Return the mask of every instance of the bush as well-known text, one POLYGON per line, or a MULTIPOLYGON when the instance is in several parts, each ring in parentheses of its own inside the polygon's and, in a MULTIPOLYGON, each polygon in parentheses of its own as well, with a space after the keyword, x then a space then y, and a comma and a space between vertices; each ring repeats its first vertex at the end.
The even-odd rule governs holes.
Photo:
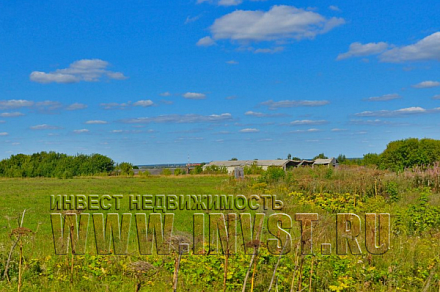
POLYGON ((168 176, 171 175, 171 170, 167 168, 163 168, 165 169, 162 169, 161 174, 162 175, 168 176))

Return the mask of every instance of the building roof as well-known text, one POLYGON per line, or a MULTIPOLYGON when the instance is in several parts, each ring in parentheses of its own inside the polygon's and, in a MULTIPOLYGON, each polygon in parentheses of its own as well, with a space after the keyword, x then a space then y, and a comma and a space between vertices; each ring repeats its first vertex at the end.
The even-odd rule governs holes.
POLYGON ((235 160, 233 161, 213 161, 206 165, 206 166, 210 166, 214 165, 222 167, 222 166, 227 167, 249 166, 255 163, 259 166, 283 166, 291 162, 296 162, 292 160, 235 160))
POLYGON ((338 163, 337 162, 335 158, 329 158, 327 159, 316 159, 314 162, 315 165, 325 165, 334 163, 338 163))

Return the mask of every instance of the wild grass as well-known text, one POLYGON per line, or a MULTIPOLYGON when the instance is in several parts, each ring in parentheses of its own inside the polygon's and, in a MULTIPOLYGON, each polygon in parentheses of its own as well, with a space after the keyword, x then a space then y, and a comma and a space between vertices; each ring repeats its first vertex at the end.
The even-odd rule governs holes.
MULTIPOLYGON (((402 174, 361 167, 340 167, 336 169, 328 168, 301 168, 290 170, 280 177, 268 175, 248 176, 239 181, 222 175, 216 176, 202 175, 198 176, 98 177, 67 179, 0 179, 0 275, 3 275, 9 252, 15 241, 11 234, 19 225, 23 210, 27 209, 22 227, 32 230, 35 235, 23 239, 21 253, 19 249, 14 249, 9 266, 8 277, 0 280, 0 291, 17 291, 19 284, 22 291, 172 291, 174 287, 179 291, 267 291, 271 286, 271 291, 438 291, 440 278, 439 268, 440 254, 440 197, 436 183, 437 170, 408 170, 402 174), (127 195, 135 194, 272 194, 285 203, 281 212, 290 215, 292 219, 290 244, 278 248, 289 252, 281 256, 269 254, 267 245, 268 232, 264 231, 260 242, 248 243, 252 247, 259 245, 258 253, 245 255, 242 251, 225 255, 195 255, 191 253, 179 256, 179 248, 173 248, 171 255, 157 255, 141 256, 134 247, 127 255, 98 256, 92 248, 84 255, 54 255, 50 219, 49 196, 53 194, 123 194, 124 199, 120 213, 128 212, 127 195), (369 212, 391 214, 391 249, 383 255, 370 255, 365 249, 365 215, 369 212), (360 240, 362 255, 336 255, 336 213, 352 212, 358 214, 362 220, 360 240), (295 213, 319 213, 319 220, 313 224, 313 255, 301 255, 301 231, 299 222, 295 221, 295 213), (321 254, 321 243, 331 243, 332 250, 330 255, 321 254), (179 265, 178 276, 175 267, 179 265)), ((193 211, 176 211, 174 226, 177 241, 191 239, 193 211)), ((260 209, 255 211, 270 215, 276 211, 260 209)), ((130 246, 136 246, 136 236, 131 236, 130 246)))

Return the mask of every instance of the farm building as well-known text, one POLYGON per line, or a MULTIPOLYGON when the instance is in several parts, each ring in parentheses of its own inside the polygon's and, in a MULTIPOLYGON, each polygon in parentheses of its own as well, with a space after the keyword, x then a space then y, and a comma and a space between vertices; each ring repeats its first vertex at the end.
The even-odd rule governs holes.
POLYGON ((264 170, 267 170, 268 167, 271 166, 283 168, 285 171, 289 167, 295 167, 299 165, 302 161, 286 160, 235 160, 231 161, 213 161, 208 164, 204 165, 204 168, 213 166, 224 167, 226 168, 228 173, 231 174, 233 173, 236 167, 250 166, 254 163, 260 167, 264 170))
POLYGON ((321 165, 329 167, 331 166, 335 167, 338 166, 338 161, 334 158, 330 158, 326 159, 316 159, 313 164, 312 166, 321 166, 321 165))

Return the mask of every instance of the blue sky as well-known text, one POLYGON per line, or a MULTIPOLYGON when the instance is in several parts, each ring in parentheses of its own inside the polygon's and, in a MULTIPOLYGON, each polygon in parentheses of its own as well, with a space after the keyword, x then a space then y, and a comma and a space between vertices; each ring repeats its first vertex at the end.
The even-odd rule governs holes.
POLYGON ((264 159, 285 158, 288 154, 309 159, 322 151, 328 156, 344 155, 357 158, 369 152, 381 152, 389 141, 411 137, 440 139, 440 34, 439 1, 387 1, 262 1, 237 0, 187 1, 34 1, 0 1, 0 158, 7 158, 12 154, 54 150, 70 154, 83 153, 103 153, 118 162, 127 161, 138 164, 186 162, 189 156, 191 162, 227 159, 264 159))

